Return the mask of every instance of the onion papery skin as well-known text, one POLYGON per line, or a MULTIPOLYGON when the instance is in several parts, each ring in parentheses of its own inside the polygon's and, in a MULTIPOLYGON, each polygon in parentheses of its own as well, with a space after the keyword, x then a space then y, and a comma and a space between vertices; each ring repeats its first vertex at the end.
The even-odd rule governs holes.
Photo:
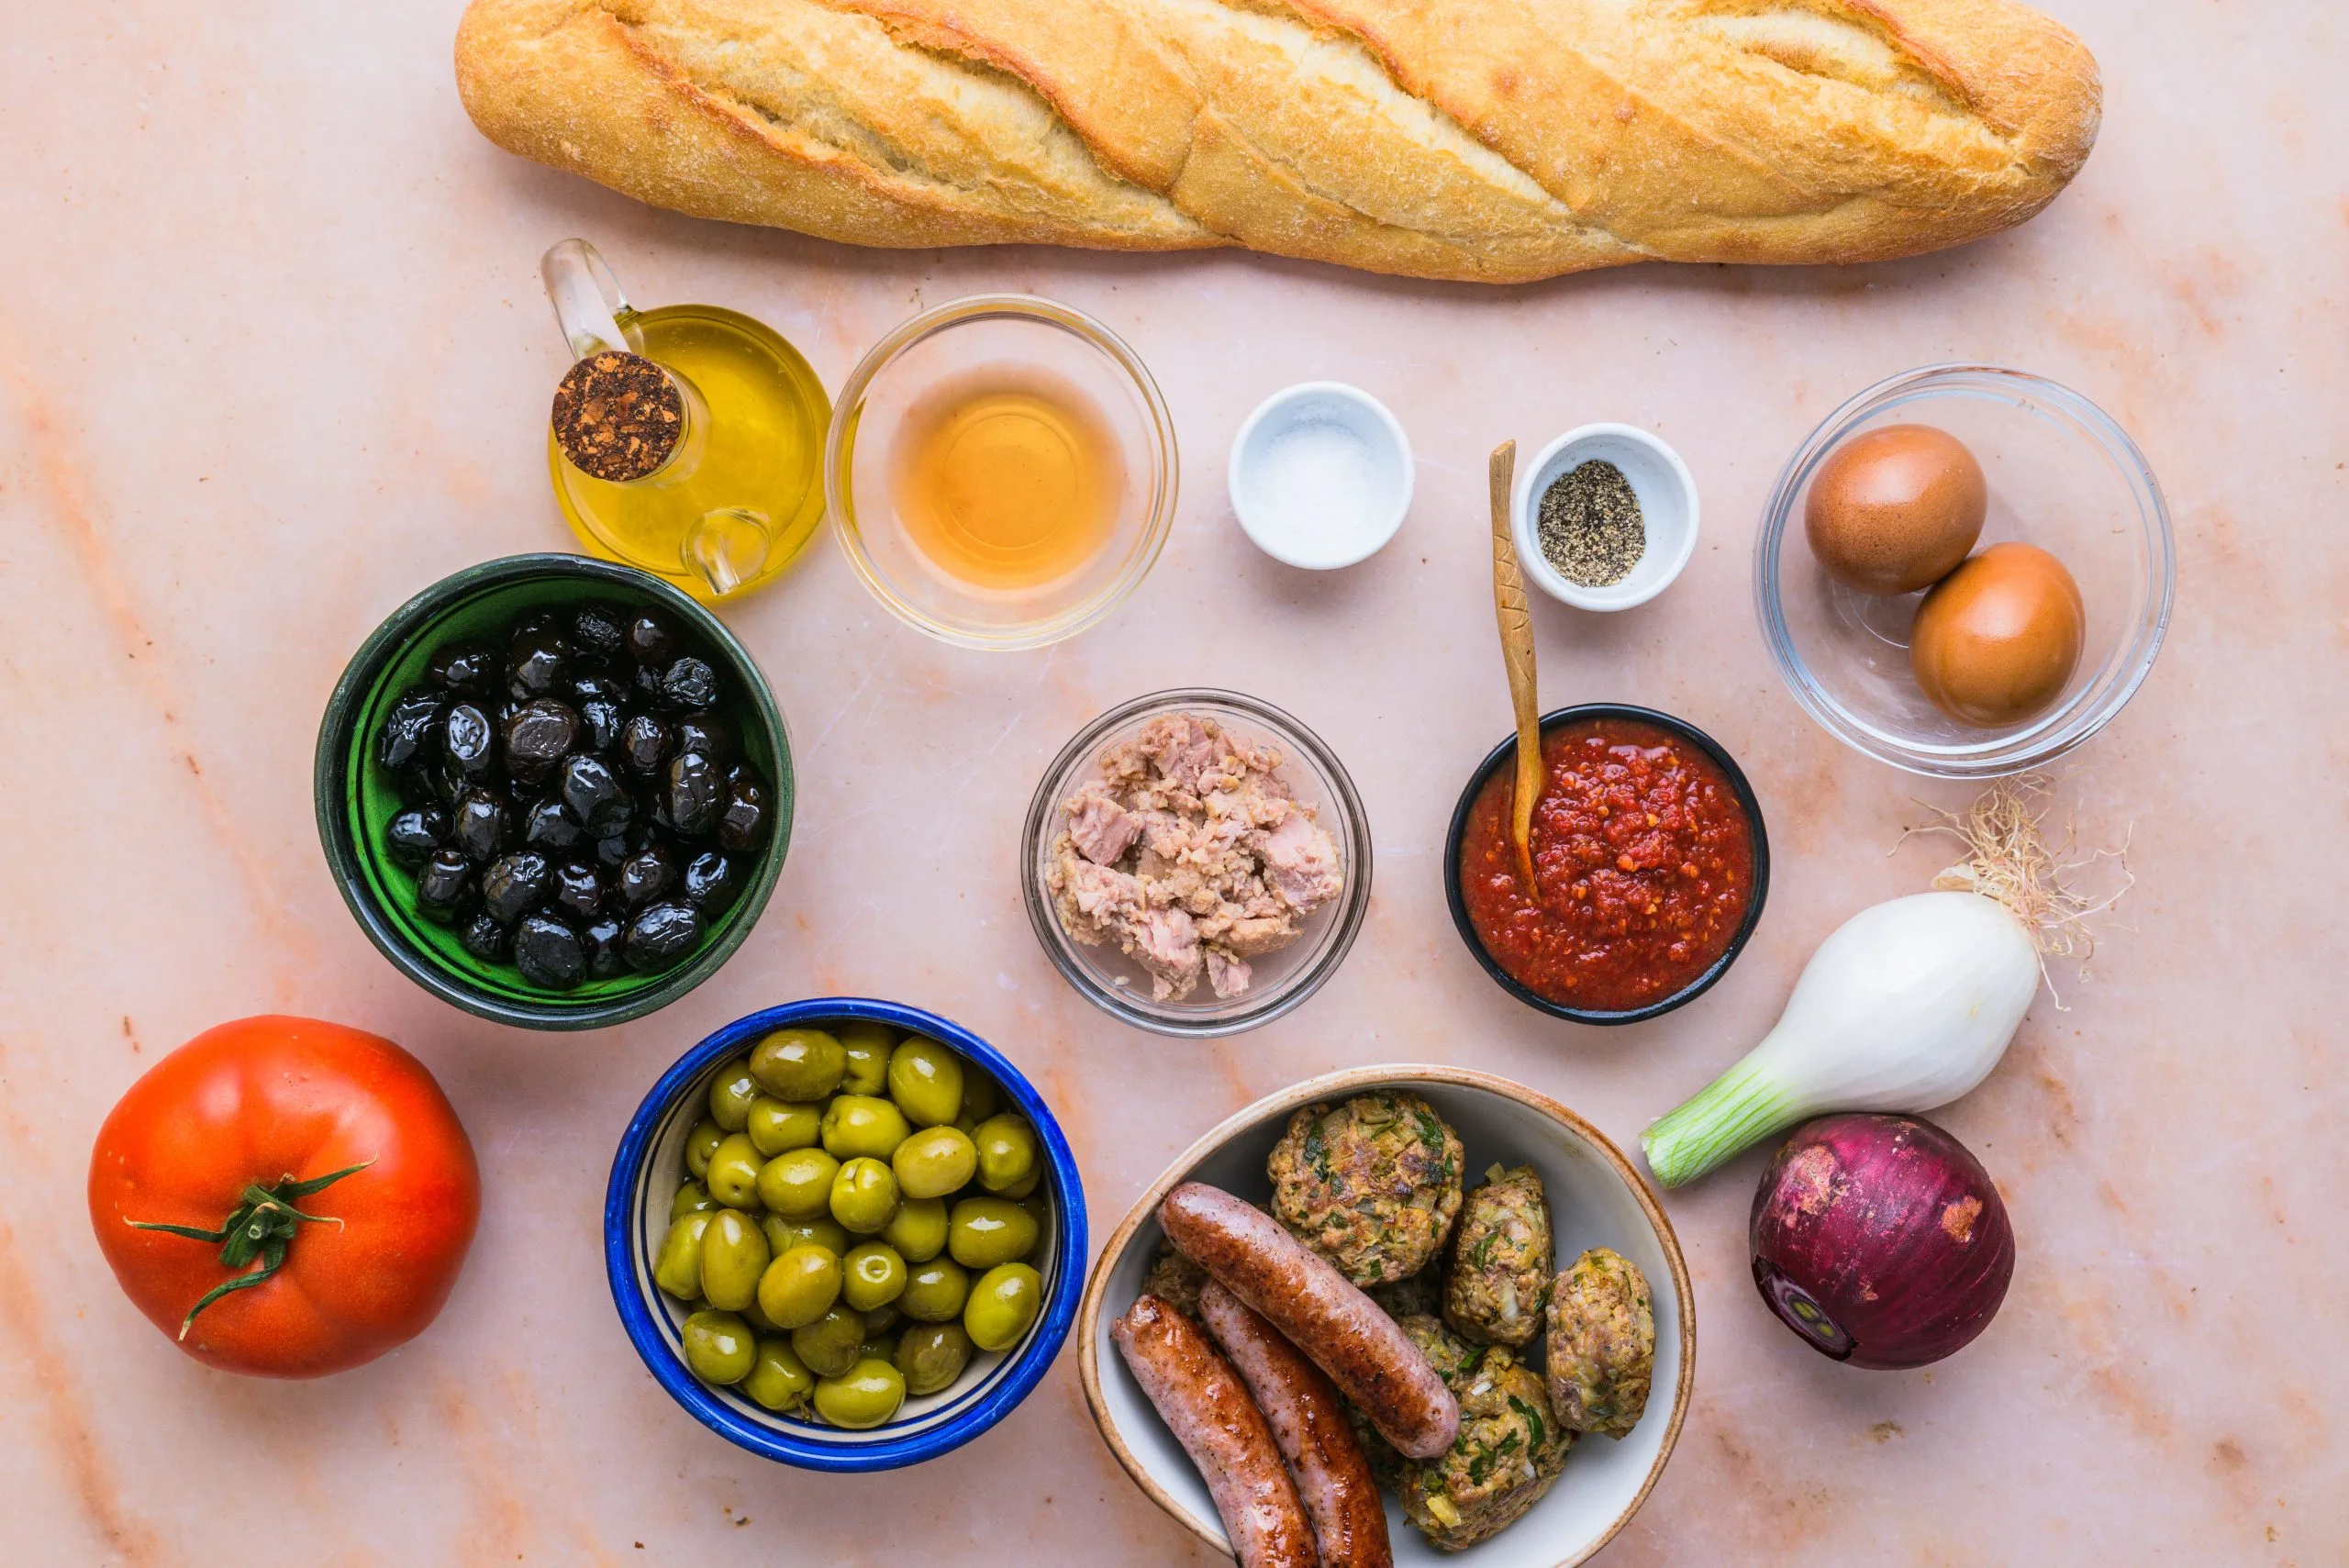
POLYGON ((1874 1370, 1905 1370, 1944 1359, 1976 1338, 1998 1312, 2012 1278, 2016 1247, 2008 1212, 1985 1168, 1955 1138, 1921 1118, 1876 1114, 1843 1114, 1817 1118, 1798 1129, 1778 1151, 1760 1183, 1749 1224, 1753 1271, 1765 1303, 1805 1342, 1829 1358, 1874 1370))

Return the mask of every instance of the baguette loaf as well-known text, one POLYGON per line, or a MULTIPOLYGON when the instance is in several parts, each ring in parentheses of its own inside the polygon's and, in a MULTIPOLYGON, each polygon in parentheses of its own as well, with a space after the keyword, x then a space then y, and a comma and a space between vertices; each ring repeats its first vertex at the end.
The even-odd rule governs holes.
POLYGON ((472 0, 456 41, 459 90, 476 125, 499 146, 667 208, 868 245, 920 248, 1016 241, 1149 251, 1232 245, 1406 276, 1508 283, 1647 259, 1778 263, 1882 260, 1970 240, 2021 222, 2054 198, 2090 150, 2101 105, 2095 61, 2069 31, 2013 0, 472 0))

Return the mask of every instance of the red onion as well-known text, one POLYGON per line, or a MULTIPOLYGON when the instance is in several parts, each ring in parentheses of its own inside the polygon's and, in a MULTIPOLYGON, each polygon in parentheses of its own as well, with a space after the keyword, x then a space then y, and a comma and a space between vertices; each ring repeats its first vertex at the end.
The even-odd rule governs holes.
POLYGON ((1979 1161, 1949 1134, 1921 1118, 1848 1113, 1822 1118, 1799 1127, 1774 1159, 1757 1192, 1749 1228, 1753 1275, 1765 1302, 1810 1347, 1833 1359, 1871 1369, 1914 1368, 1949 1356, 1978 1335, 1999 1308, 2013 1273, 2015 1248, 2009 1217, 1979 1161))

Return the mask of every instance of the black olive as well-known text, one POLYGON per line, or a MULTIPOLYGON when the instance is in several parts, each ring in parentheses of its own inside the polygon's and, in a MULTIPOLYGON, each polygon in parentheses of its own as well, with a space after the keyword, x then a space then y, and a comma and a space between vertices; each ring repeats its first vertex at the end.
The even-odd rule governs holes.
POLYGON ((487 776, 495 764, 495 735, 490 719, 481 707, 472 703, 458 703, 449 709, 442 727, 442 751, 445 758, 467 777, 477 780, 487 776))
POLYGON ((660 668, 651 665, 637 665, 630 679, 631 690, 640 705, 659 705, 664 701, 662 684, 662 673, 660 668))
POLYGON ((632 855, 618 867, 616 886, 622 906, 632 909, 659 898, 675 883, 678 873, 678 857, 667 845, 654 842, 632 855))
POLYGON ((473 901, 475 892, 471 868, 463 856, 454 850, 445 849, 436 851, 417 875, 415 891, 418 908, 426 917, 444 924, 454 924, 473 901))
POLYGON ((626 648, 630 656, 640 663, 665 669, 674 656, 677 639, 663 619, 645 612, 633 617, 626 629, 626 648))
POLYGON ((706 756, 688 752, 676 757, 669 763, 665 800, 668 817, 678 832, 687 837, 700 837, 716 825, 728 802, 728 788, 718 768, 706 756))
POLYGON ((606 914, 588 923, 581 933, 588 952, 588 974, 595 979, 607 979, 621 973, 626 966, 624 945, 626 929, 617 917, 606 914))
POLYGON ((656 775, 671 755, 674 739, 670 727, 655 715, 640 713, 629 718, 621 729, 620 758, 623 766, 637 775, 649 778, 656 775))
POLYGON ((573 653, 569 644, 551 628, 518 630, 508 647, 507 660, 507 685, 508 693, 518 702, 555 695, 564 683, 573 653))
POLYGON ((622 704, 598 698, 583 701, 580 706, 582 730, 577 745, 583 750, 597 753, 610 753, 618 744, 626 720, 622 704))
POLYGON ((495 795, 478 789, 469 791, 459 798, 453 816, 452 838, 462 857, 476 863, 485 863, 495 858, 507 840, 511 820, 507 804, 495 795))
POLYGON ((436 684, 447 690, 480 696, 489 695, 493 692, 495 660, 491 650, 473 642, 448 645, 436 651, 428 668, 429 678, 436 684))
POLYGON ((561 788, 562 802, 592 838, 607 838, 627 828, 634 816, 635 806, 618 776, 607 763, 592 756, 573 755, 562 765, 561 788))
POLYGON ((605 658, 616 657, 621 651, 625 641, 626 628, 623 615, 611 606, 591 603, 581 606, 573 613, 570 628, 571 640, 581 649, 605 658))
POLYGON ((700 917, 690 906, 674 902, 659 902, 640 909, 629 925, 626 940, 626 956, 630 965, 641 971, 651 972, 670 968, 686 957, 699 940, 701 929, 700 917))
POLYGON ((615 675, 598 661, 581 660, 575 662, 567 684, 572 700, 581 703, 600 700, 617 704, 625 702, 633 689, 631 680, 615 675))
POLYGON ((735 735, 732 726, 714 712, 699 711, 686 715, 677 721, 675 749, 678 752, 697 751, 709 759, 722 769, 732 762, 736 754, 735 735))
POLYGON ((706 661, 689 655, 676 660, 668 668, 662 680, 662 697, 671 706, 685 709, 707 708, 718 701, 719 692, 717 673, 706 661))
POLYGON ((504 728, 507 773, 519 783, 540 784, 574 746, 582 728, 580 714, 567 704, 552 698, 538 698, 518 707, 504 728))
POLYGON ((597 864, 607 871, 615 871, 638 849, 627 835, 617 835, 597 841, 595 847, 595 855, 597 864))
POLYGON ((482 874, 482 888, 485 910, 501 922, 510 923, 545 901, 552 884, 552 871, 545 856, 528 850, 504 855, 491 863, 482 874))
POLYGON ((587 954, 579 936, 568 926, 549 914, 540 913, 527 917, 514 934, 514 962, 525 978, 536 984, 563 991, 576 986, 586 975, 587 954))
POLYGON ((497 961, 507 957, 508 938, 506 927, 485 911, 474 916, 462 929, 460 934, 460 941, 469 952, 485 961, 497 961))
POLYGON ((559 851, 573 849, 585 836, 559 799, 548 798, 536 803, 526 815, 522 837, 525 843, 540 850, 559 851))
POLYGON ((604 893, 603 884, 595 868, 573 861, 555 869, 551 904, 559 913, 574 917, 583 922, 593 922, 602 907, 604 893))
POLYGON ((436 804, 412 807, 395 816, 386 830, 387 851, 395 861, 412 869, 423 866, 447 840, 451 828, 450 816, 436 804))
POLYGON ((689 862, 683 875, 682 895, 685 902, 709 915, 719 914, 731 905, 741 890, 741 880, 732 862, 718 851, 706 851, 689 862))
POLYGON ((422 753, 441 717, 445 698, 438 694, 419 690, 406 694, 395 704, 381 728, 377 754, 383 767, 395 772, 410 766, 422 753))
POLYGON ((715 836, 721 848, 739 852, 755 848, 767 835, 770 818, 769 800, 763 780, 746 766, 734 769, 727 797, 716 825, 715 836))

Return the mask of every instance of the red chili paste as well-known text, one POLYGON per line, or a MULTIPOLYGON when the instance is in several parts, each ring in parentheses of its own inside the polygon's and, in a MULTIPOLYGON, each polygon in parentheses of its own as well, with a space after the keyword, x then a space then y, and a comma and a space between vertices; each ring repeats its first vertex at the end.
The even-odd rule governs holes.
POLYGON ((1531 840, 1538 897, 1528 896, 1509 834, 1515 768, 1506 760, 1486 782, 1470 811, 1458 870, 1464 903, 1484 948, 1503 971, 1539 996, 1562 1005, 1598 1011, 1627 1011, 1664 999, 1697 979, 1727 950, 1742 923, 1753 885, 1752 831, 1736 794, 1718 764, 1701 750, 1662 729, 1634 720, 1602 718, 1549 729, 1543 736, 1544 788, 1533 810, 1531 840))

